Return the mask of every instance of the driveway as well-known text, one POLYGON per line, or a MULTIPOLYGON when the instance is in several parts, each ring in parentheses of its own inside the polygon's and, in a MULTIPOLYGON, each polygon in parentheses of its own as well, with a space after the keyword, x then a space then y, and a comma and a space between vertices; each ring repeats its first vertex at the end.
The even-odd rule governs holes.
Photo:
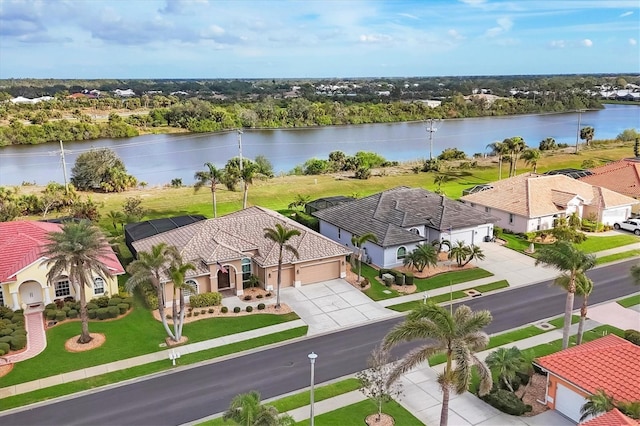
POLYGON ((387 318, 400 315, 399 313, 384 308, 344 280, 336 279, 319 283, 307 285, 298 288, 290 287, 282 289, 280 293, 282 302, 290 306, 310 328, 307 334, 311 335, 331 331, 364 323, 374 320, 387 318))
POLYGON ((598 322, 611 325, 623 330, 631 329, 640 330, 640 313, 632 309, 625 308, 615 302, 611 302, 591 307, 588 310, 588 317, 598 322))

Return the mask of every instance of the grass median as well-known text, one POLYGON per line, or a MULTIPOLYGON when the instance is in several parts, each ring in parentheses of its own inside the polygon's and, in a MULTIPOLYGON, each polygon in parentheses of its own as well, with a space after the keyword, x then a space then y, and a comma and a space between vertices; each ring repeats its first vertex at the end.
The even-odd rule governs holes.
POLYGON ((640 257, 640 250, 631 250, 599 257, 596 260, 596 264, 600 265, 603 264, 631 258, 635 258, 640 257))
POLYGON ((626 298, 618 300, 617 303, 622 306, 626 308, 637 305, 640 305, 640 294, 636 294, 626 298))

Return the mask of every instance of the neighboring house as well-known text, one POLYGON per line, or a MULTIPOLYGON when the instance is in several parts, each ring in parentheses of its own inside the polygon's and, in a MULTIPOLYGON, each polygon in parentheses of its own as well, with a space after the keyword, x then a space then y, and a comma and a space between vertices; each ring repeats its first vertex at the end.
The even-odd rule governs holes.
POLYGON ((620 412, 618 409, 614 408, 614 409, 610 411, 592 418, 580 424, 582 426, 640 426, 640 422, 629 417, 620 412))
MULTIPOLYGON (((588 184, 600 186, 619 193, 636 199, 640 199, 640 158, 629 158, 609 163, 603 166, 590 169, 591 174, 580 178, 579 180, 588 184)), ((640 204, 633 209, 636 210, 640 207, 640 204)))
MULTIPOLYGON (((49 232, 58 232, 61 228, 61 224, 32 221, 0 222, 0 291, 0 306, 6 305, 15 310, 29 306, 51 303, 56 300, 68 297, 78 298, 79 296, 67 276, 61 276, 51 283, 47 282, 47 276, 48 269, 45 264, 47 259, 42 255, 44 248, 48 241, 47 237, 49 232)), ((124 270, 114 252, 107 245, 109 254, 102 261, 112 273, 105 280, 96 273, 93 277, 93 290, 86 291, 86 296, 88 300, 94 297, 118 294, 117 275, 123 274, 124 270)))
MULTIPOLYGON (((218 292, 241 296, 252 275, 257 276, 261 286, 269 290, 275 289, 277 282, 279 245, 264 237, 264 228, 274 228, 277 223, 299 230, 302 235, 293 237, 287 242, 299 252, 299 259, 284 249, 281 287, 299 286, 346 276, 345 258, 351 251, 323 236, 276 212, 259 207, 251 207, 222 217, 200 221, 133 242, 133 247, 137 252, 150 250, 155 245, 162 242, 176 247, 185 261, 193 263, 197 270, 187 272, 186 280, 197 288, 197 293, 218 292)), ((166 275, 163 280, 168 301, 172 299, 173 286, 166 275)))
POLYGON ((332 197, 326 197, 317 199, 309 202, 305 204, 305 212, 308 214, 312 214, 317 211, 327 208, 332 207, 356 200, 354 197, 338 196, 334 196, 332 197))
POLYGON ((446 240, 453 242, 462 241, 467 245, 476 244, 493 235, 493 224, 497 219, 488 214, 478 212, 467 205, 421 188, 398 187, 386 191, 313 213, 319 220, 320 233, 343 245, 355 250, 351 243, 352 235, 361 236, 367 233, 373 233, 377 238, 377 243, 369 241, 363 245, 367 260, 381 267, 387 268, 402 265, 405 258, 418 244, 446 240))
POLYGON ((569 348, 553 354, 539 358, 533 362, 547 373, 547 380, 546 403, 549 408, 554 409, 571 419, 578 422, 581 416, 580 409, 587 401, 587 397, 601 390, 618 402, 640 400, 640 346, 612 334, 593 341, 569 348))
POLYGON ((529 232, 554 228, 554 219, 571 216, 574 212, 581 218, 593 218, 604 224, 610 225, 625 220, 630 216, 633 206, 639 203, 637 200, 599 186, 593 186, 562 174, 552 175, 541 175, 530 173, 525 174, 491 183, 491 188, 461 197, 461 201, 481 212, 487 213, 500 219, 498 226, 516 232, 529 232))

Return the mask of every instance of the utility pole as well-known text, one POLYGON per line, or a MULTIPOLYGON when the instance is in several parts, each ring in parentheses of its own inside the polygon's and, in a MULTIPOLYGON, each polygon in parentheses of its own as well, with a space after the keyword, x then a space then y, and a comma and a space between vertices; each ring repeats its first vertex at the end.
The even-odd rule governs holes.
POLYGON ((577 110, 578 114, 578 122, 576 138, 575 154, 579 153, 578 152, 578 148, 580 135, 581 119, 581 113, 584 111, 582 110, 577 110))
POLYGON ((242 146, 242 135, 243 133, 241 129, 237 129, 237 135, 239 151, 239 167, 240 173, 242 176, 243 169, 243 165, 242 146))
POLYGON ((64 180, 65 188, 65 194, 69 195, 68 194, 68 181, 66 165, 64 149, 62 140, 60 140, 60 152, 62 164, 64 180))
MULTIPOLYGON (((429 152, 429 160, 433 160, 433 135, 437 130, 438 129, 434 127, 434 119, 430 119, 428 120, 429 124, 429 127, 425 129, 429 134, 430 151, 429 152)), ((436 120, 436 124, 440 124, 440 120, 436 120)))

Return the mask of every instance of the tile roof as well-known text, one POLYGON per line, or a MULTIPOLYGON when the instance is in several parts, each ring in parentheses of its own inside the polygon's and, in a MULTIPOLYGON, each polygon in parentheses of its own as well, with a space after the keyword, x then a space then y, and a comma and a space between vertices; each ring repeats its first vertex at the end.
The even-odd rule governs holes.
MULTIPOLYGON (((44 247, 47 243, 47 233, 56 232, 61 228, 61 224, 33 221, 0 222, 0 283, 10 281, 16 273, 41 258, 44 247)), ((109 255, 102 260, 104 264, 110 268, 114 275, 125 273, 123 268, 113 251, 108 247, 109 255)))
POLYGON ((376 235, 378 242, 382 247, 423 241, 424 237, 411 233, 407 228, 423 225, 441 231, 475 226, 487 223, 495 223, 497 219, 487 214, 481 213, 467 205, 421 188, 398 187, 337 206, 318 211, 312 214, 318 218, 356 235, 362 235, 370 232, 376 235))
POLYGON ((190 272, 189 276, 208 274, 208 264, 231 261, 245 257, 252 257, 257 264, 263 267, 278 265, 278 245, 264 237, 264 229, 274 227, 277 223, 299 230, 301 235, 292 237, 289 242, 299 253, 298 259, 286 250, 283 254, 283 263, 296 263, 346 255, 352 252, 343 246, 325 237, 274 211, 255 206, 217 218, 201 221, 133 242, 136 251, 149 251, 153 245, 163 242, 176 246, 185 260, 193 262, 199 270, 190 272))
POLYGON ((618 409, 614 408, 614 409, 608 412, 591 419, 583 423, 580 423, 580 426, 636 426, 640 425, 640 421, 635 420, 621 413, 618 409))
POLYGON ((625 195, 637 198, 640 197, 640 159, 624 159, 609 163, 603 166, 597 167, 589 170, 593 174, 579 179, 580 181, 594 185, 600 186, 625 195))
POLYGON ((493 188, 472 194, 462 196, 461 200, 474 203, 530 218, 550 215, 564 211, 568 202, 574 197, 580 197, 586 205, 598 205, 605 209, 619 206, 636 205, 638 201, 608 189, 586 183, 561 174, 553 175, 541 175, 530 173, 520 175, 490 183, 493 188))
POLYGON ((593 394, 600 388, 617 401, 635 401, 640 400, 640 347, 611 333, 610 335, 539 358, 536 363, 553 374, 593 394))

